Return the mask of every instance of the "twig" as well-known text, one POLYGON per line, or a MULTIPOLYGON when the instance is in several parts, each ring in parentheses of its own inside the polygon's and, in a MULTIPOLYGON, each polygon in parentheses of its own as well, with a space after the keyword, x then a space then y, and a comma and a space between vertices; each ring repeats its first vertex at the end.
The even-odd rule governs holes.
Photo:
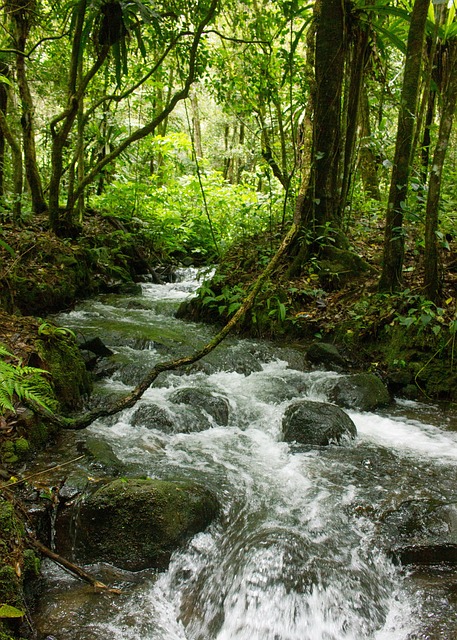
POLYGON ((95 588, 105 590, 110 593, 119 594, 123 592, 119 589, 109 587, 92 576, 80 567, 59 555, 50 549, 33 537, 29 536, 28 540, 32 546, 36 548, 41 553, 50 559, 63 567, 82 580, 90 584, 95 588))
POLYGON ((76 458, 66 462, 59 465, 54 466, 39 472, 30 475, 23 478, 19 480, 15 480, 3 485, 0 485, 0 491, 9 487, 18 485, 36 477, 42 475, 51 471, 59 469, 84 458, 83 455, 76 458))

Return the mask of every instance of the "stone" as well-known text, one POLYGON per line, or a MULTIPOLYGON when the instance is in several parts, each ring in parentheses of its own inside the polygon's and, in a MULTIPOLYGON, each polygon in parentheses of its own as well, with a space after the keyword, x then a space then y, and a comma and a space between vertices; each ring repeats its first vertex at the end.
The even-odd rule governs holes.
POLYGON ((202 410, 211 416, 218 425, 227 426, 229 419, 229 403, 227 399, 221 396, 212 394, 210 391, 192 388, 185 388, 175 391, 170 397, 171 402, 177 404, 185 404, 202 410))
POLYGON ((296 442, 302 444, 324 446, 331 444, 341 444, 345 441, 355 438, 357 434, 356 427, 350 417, 337 406, 326 403, 303 400, 292 403, 286 410, 282 423, 283 437, 286 442, 296 442))
POLYGON ((341 368, 345 366, 345 361, 336 347, 331 344, 323 342, 314 342, 307 351, 307 358, 311 363, 323 366, 327 369, 341 368))
POLYGON ((192 481, 168 481, 153 479, 123 479, 114 480, 95 491, 78 505, 74 542, 74 557, 78 563, 108 562, 122 569, 137 571, 149 568, 166 569, 171 553, 192 536, 206 528, 218 514, 218 501, 208 489, 192 481))
POLYGON ((389 404, 391 399, 387 388, 381 380, 376 375, 369 373, 358 373, 344 376, 337 378, 331 391, 329 397, 331 401, 346 408, 355 409, 363 411, 371 411, 389 404))

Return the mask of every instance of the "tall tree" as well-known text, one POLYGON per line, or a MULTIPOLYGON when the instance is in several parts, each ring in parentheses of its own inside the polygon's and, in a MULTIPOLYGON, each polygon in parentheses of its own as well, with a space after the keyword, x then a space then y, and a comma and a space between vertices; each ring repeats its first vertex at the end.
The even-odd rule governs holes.
POLYGON ((35 138, 35 107, 28 81, 26 65, 26 46, 35 15, 36 7, 36 0, 7 0, 5 7, 7 12, 11 19, 13 43, 16 54, 16 67, 17 81, 21 102, 21 119, 26 177, 30 190, 34 213, 40 213, 46 210, 47 206, 44 196, 41 178, 37 161, 35 138))
POLYGON ((437 303, 441 297, 441 282, 439 264, 438 234, 439 230, 439 208, 443 170, 446 156, 449 145, 457 102, 457 40, 456 29, 451 37, 439 43, 438 50, 441 62, 441 80, 439 88, 441 106, 439 130, 433 157, 429 180, 426 208, 425 231, 424 276, 424 289, 428 298, 437 303))
POLYGON ((379 286, 380 291, 393 291, 401 287, 404 256, 404 235, 403 220, 409 181, 417 108, 419 83, 427 17, 430 0, 415 0, 412 12, 407 44, 404 73, 398 120, 395 154, 394 159, 386 215, 383 255, 383 266, 379 286))

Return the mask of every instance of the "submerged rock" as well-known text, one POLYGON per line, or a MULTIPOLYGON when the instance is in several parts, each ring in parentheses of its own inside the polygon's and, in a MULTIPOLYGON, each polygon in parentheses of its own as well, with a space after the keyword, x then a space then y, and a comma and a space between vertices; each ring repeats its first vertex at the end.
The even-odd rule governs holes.
POLYGON ((193 535, 205 529, 215 517, 218 511, 218 502, 209 489, 190 481, 167 481, 147 479, 118 479, 110 482, 85 499, 79 506, 74 537, 74 553, 76 561, 84 563, 108 562, 120 568, 135 571, 147 568, 166 569, 171 553, 193 535))
POLYGON ((426 565, 443 563, 452 564, 457 564, 457 503, 446 503, 436 500, 409 500, 400 504, 398 508, 390 511, 381 518, 381 525, 390 542, 390 553, 395 560, 403 564, 413 564, 426 565))
POLYGON ((358 434, 356 428, 350 417, 337 406, 325 403, 303 400, 291 404, 286 411, 282 423, 283 436, 285 441, 303 444, 324 446, 330 444, 340 444, 343 440, 352 439, 358 434))
POLYGON ((229 419, 229 403, 227 399, 219 395, 215 395, 208 390, 197 389, 192 388, 179 389, 170 396, 171 403, 190 405, 195 408, 201 409, 212 417, 216 423, 222 426, 227 426, 229 419))
POLYGON ((369 373, 356 373, 358 374, 347 375, 337 378, 330 394, 330 399, 334 402, 347 408, 356 409, 363 411, 371 411, 377 408, 385 406, 390 403, 390 396, 386 386, 376 375, 369 373))

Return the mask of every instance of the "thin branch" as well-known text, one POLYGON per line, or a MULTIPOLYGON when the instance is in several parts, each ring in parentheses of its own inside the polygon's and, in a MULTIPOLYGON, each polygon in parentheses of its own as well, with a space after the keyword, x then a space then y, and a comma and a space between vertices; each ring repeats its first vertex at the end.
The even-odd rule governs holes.
POLYGON ((88 109, 85 114, 85 122, 87 122, 90 115, 100 106, 107 101, 119 102, 123 100, 133 93, 138 88, 144 84, 158 69, 182 36, 192 35, 192 32, 182 32, 174 39, 159 58, 151 70, 136 83, 127 89, 120 95, 106 95, 101 98, 88 109))
POLYGON ((109 587, 95 578, 80 567, 54 552, 34 537, 28 535, 28 542, 40 552, 44 555, 70 572, 77 577, 93 586, 95 588, 104 590, 110 593, 119 594, 123 592, 119 589, 109 587))
POLYGON ((253 39, 254 40, 249 40, 227 36, 214 29, 205 31, 205 34, 209 34, 212 33, 224 40, 232 42, 239 44, 259 44, 268 46, 271 50, 272 47, 271 42, 263 40, 253 39))
POLYGON ((128 147, 135 142, 145 137, 154 131, 161 122, 166 119, 180 101, 187 98, 191 86, 195 80, 197 63, 197 54, 199 45, 204 32, 205 28, 214 16, 216 12, 220 0, 213 0, 207 14, 198 27, 195 32, 189 55, 189 67, 187 76, 183 88, 176 92, 162 112, 158 115, 148 124, 136 130, 121 143, 110 153, 105 156, 86 176, 75 191, 70 206, 72 206, 83 192, 86 186, 92 182, 102 169, 116 158, 128 147))

